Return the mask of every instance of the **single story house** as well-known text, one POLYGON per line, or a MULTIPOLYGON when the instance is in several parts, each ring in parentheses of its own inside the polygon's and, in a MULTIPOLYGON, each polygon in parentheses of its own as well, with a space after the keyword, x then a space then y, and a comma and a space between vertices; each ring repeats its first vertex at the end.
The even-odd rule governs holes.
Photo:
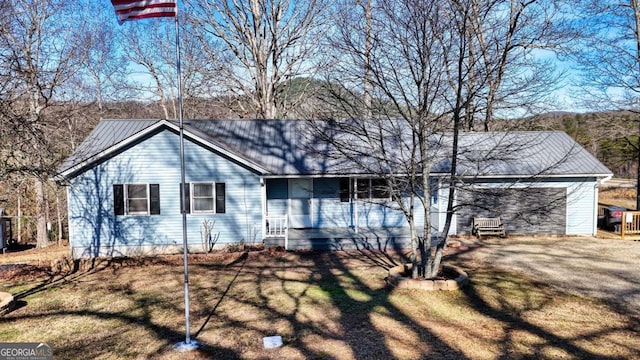
MULTIPOLYGON (((190 251, 206 251, 223 245, 261 243, 297 248, 373 247, 377 248, 408 247, 407 219, 394 205, 390 195, 382 186, 385 180, 337 158, 318 156, 327 146, 309 136, 308 122, 299 120, 190 120, 183 123, 186 186, 181 186, 179 126, 175 120, 102 120, 87 138, 61 166, 57 179, 67 186, 70 248, 73 257, 85 257, 174 252, 182 250, 182 217, 180 195, 186 192, 187 236, 190 251)), ((449 184, 455 184, 454 213, 449 233, 453 235, 469 234, 473 216, 501 216, 509 234, 546 234, 591 235, 596 234, 598 185, 612 176, 611 172, 564 132, 462 132, 459 137, 459 156, 455 180, 450 182, 452 134, 440 134, 432 166, 431 225, 435 233, 443 232, 449 195, 449 184)), ((417 216, 416 223, 420 226, 425 223, 417 216)))

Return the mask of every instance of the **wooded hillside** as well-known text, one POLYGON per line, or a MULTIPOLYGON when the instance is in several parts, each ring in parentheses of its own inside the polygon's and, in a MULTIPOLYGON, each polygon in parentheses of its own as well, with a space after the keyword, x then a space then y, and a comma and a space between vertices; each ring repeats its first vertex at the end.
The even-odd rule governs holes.
POLYGON ((587 150, 595 156, 613 172, 615 177, 635 179, 638 166, 638 128, 640 124, 640 115, 629 112, 594 112, 590 113, 550 113, 517 121, 522 122, 517 128, 535 130, 558 130, 565 131, 587 150))

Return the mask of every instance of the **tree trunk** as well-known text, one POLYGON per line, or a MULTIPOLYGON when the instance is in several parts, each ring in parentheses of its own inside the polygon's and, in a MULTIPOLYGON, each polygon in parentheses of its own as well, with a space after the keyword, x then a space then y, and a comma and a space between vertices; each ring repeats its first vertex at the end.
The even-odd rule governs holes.
POLYGON ((60 206, 60 198, 59 193, 60 192, 56 191, 56 210, 57 222, 58 232, 57 241, 59 246, 62 242, 63 236, 63 224, 60 206))
POLYGON ((364 94, 365 118, 368 119, 372 118, 372 101, 371 66, 372 44, 372 5, 371 0, 368 0, 364 10, 365 14, 366 24, 364 57, 364 94))
POLYGON ((409 219, 409 223, 411 240, 412 251, 411 256, 412 268, 412 272, 411 277, 415 279, 419 276, 418 260, 417 253, 418 255, 418 250, 421 246, 420 245, 420 240, 417 233, 413 220, 409 219))
POLYGON ((47 231, 47 221, 45 211, 45 199, 44 186, 43 181, 37 178, 35 181, 36 201, 36 244, 37 248, 43 248, 49 246, 49 241, 47 231))

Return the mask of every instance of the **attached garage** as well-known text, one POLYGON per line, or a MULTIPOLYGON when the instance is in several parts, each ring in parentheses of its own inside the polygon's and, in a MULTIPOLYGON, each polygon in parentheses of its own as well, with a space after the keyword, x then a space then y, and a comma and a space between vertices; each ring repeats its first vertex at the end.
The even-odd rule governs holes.
POLYGON ((457 201, 459 208, 459 214, 457 218, 457 227, 460 234, 470 234, 472 219, 476 217, 500 217, 505 225, 508 234, 566 234, 567 224, 567 188, 561 187, 537 187, 515 188, 487 187, 480 186, 469 189, 462 189, 458 192, 457 201))
POLYGON ((595 158, 566 134, 561 132, 524 132, 482 133, 468 132, 459 134, 458 160, 455 179, 450 181, 451 162, 445 157, 453 150, 445 146, 442 150, 443 159, 434 170, 442 176, 440 198, 438 205, 437 228, 442 232, 446 210, 447 183, 453 183, 456 188, 454 202, 454 213, 449 234, 454 235, 470 235, 473 217, 501 218, 508 235, 595 235, 597 231, 597 202, 599 185, 611 177, 611 172, 595 158))

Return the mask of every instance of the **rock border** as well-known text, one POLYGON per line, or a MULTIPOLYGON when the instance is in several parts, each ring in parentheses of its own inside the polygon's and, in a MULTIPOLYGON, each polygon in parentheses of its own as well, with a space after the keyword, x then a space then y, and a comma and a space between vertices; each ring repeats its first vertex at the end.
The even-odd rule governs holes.
POLYGON ((449 272, 457 273, 456 279, 449 279, 445 280, 441 279, 428 280, 422 279, 414 279, 404 276, 404 274, 412 269, 412 264, 404 264, 393 267, 389 269, 389 275, 387 278, 387 283, 395 288, 404 289, 415 289, 427 291, 453 291, 458 290, 468 284, 468 276, 466 272, 456 266, 444 264, 443 268, 449 272))
POLYGON ((14 297, 9 293, 4 292, 0 292, 0 316, 2 316, 8 313, 14 309, 14 297))

